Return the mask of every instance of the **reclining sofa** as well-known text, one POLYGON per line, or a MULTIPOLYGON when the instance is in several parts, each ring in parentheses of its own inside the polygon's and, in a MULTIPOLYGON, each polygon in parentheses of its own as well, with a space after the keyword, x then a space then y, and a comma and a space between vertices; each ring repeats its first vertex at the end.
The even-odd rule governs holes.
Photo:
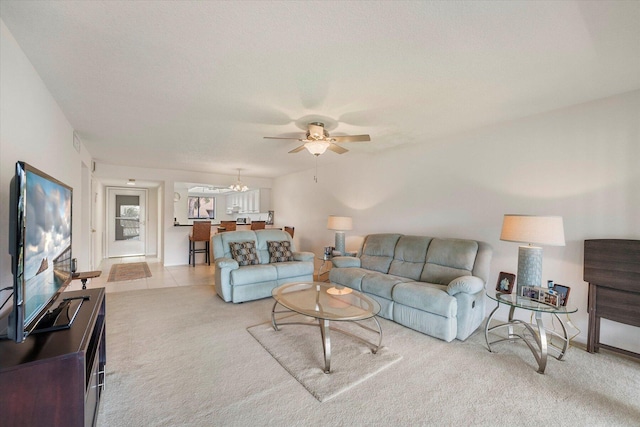
POLYGON ((455 338, 465 340, 482 324, 485 313, 485 287, 489 273, 492 250, 488 244, 474 240, 446 239, 396 234, 374 234, 366 236, 356 257, 336 257, 332 259, 333 266, 329 276, 331 282, 363 292, 381 304, 380 316, 428 335, 450 342, 455 338))
POLYGON ((253 231, 233 231, 220 233, 212 236, 215 268, 215 286, 217 294, 226 302, 237 303, 269 297, 273 288, 285 283, 301 281, 312 281, 314 268, 314 254, 310 252, 296 252, 290 234, 281 230, 273 229, 265 229, 253 231))

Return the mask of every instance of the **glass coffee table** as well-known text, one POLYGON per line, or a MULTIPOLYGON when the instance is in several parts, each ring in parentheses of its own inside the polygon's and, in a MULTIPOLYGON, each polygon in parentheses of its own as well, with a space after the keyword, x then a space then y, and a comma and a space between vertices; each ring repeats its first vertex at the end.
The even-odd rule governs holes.
POLYGON ((353 289, 323 282, 299 282, 282 285, 273 289, 272 295, 275 300, 272 311, 272 325, 277 332, 280 326, 287 325, 309 325, 319 327, 324 351, 324 373, 330 373, 331 350, 330 330, 337 331, 364 342, 372 347, 372 351, 375 355, 381 346, 382 338, 382 331, 379 323, 375 316, 381 309, 379 304, 371 298, 353 289), (376 333, 378 337, 377 343, 372 343, 352 333, 336 327, 332 322, 348 321, 353 322, 364 329, 376 333), (314 321, 290 321, 284 322, 283 320, 291 317, 295 313, 314 318, 314 321), (376 329, 359 322, 373 319, 376 329), (275 311, 278 305, 283 306, 285 310, 275 311), (288 314, 279 317, 283 312, 288 314))
POLYGON ((565 354, 569 344, 569 340, 566 327, 559 315, 565 315, 576 312, 578 308, 561 306, 557 307, 524 297, 511 294, 492 293, 486 292, 488 297, 497 302, 496 308, 492 311, 486 322, 485 331, 485 337, 488 349, 491 353, 491 345, 503 341, 523 340, 532 352, 538 364, 538 373, 543 374, 546 367, 548 351, 552 350, 557 353, 556 359, 561 360, 565 354), (490 327, 490 323, 501 304, 508 306, 509 310, 508 322, 495 325, 490 327), (555 331, 545 329, 542 319, 542 313, 548 313, 554 316, 558 321, 562 330, 561 334, 555 331), (526 310, 535 314, 536 325, 532 325, 528 322, 520 320, 514 318, 515 308, 526 310), (489 334, 500 328, 507 328, 507 337, 489 341, 489 334), (561 342, 561 347, 553 345, 548 339, 548 335, 558 338, 561 342), (524 326, 522 332, 514 330, 517 325, 524 326))

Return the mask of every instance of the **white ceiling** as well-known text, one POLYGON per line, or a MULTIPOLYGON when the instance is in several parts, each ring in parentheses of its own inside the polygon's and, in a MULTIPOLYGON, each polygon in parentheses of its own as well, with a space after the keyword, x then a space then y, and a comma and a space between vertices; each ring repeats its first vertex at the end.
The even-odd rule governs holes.
MULTIPOLYGON (((296 141, 264 140, 263 136, 303 135, 304 124, 322 117, 334 135, 369 133, 373 142, 343 144, 353 152, 380 152, 403 144, 426 143, 435 138, 572 105, 640 88, 640 1, 496 1, 439 2, 359 1, 145 1, 0 1, 0 16, 37 70, 95 160, 111 164, 201 171, 234 175, 237 168, 243 168, 243 176, 274 177, 314 166, 313 157, 309 153, 286 154, 298 145, 296 141)), ((339 155, 329 152, 320 157, 325 162, 336 161, 339 155)))

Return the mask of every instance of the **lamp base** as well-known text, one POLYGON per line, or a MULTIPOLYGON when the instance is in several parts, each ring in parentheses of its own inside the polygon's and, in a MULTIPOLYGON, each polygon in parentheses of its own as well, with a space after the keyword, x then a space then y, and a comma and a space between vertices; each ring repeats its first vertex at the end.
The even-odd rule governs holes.
POLYGON ((345 233, 341 231, 336 231, 335 236, 335 250, 341 254, 339 255, 344 255, 346 251, 345 246, 345 233))
POLYGON ((542 282, 542 257, 543 251, 541 247, 529 246, 520 246, 518 254, 517 290, 517 295, 522 297, 522 287, 527 286, 536 287, 540 287, 542 282))

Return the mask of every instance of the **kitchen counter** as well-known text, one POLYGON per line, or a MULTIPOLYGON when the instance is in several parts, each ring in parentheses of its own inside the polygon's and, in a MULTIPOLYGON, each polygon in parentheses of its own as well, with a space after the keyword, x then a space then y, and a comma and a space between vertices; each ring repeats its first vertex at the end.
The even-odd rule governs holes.
MULTIPOLYGON (((248 224, 237 224, 236 226, 236 230, 249 230, 251 229, 251 225, 250 223, 248 224)), ((281 230, 284 228, 273 225, 266 225, 265 228, 268 229, 277 229, 281 230)), ((194 225, 190 224, 174 224, 174 227, 191 227, 194 225)), ((221 228, 219 223, 212 223, 211 225, 212 227, 221 228)))
MULTIPOLYGON (((193 224, 174 224, 174 227, 192 227, 193 224)), ((221 225, 218 223, 212 223, 211 225, 213 228, 213 226, 217 227, 221 225)))

